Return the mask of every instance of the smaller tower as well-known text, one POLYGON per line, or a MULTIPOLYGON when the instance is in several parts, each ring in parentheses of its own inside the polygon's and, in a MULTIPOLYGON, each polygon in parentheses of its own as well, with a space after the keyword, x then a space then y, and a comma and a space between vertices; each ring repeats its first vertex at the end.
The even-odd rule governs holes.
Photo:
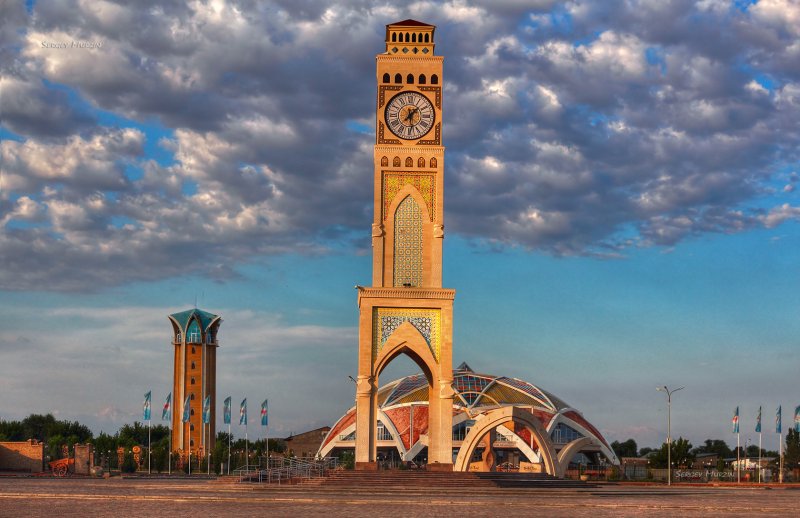
POLYGON ((191 448, 193 456, 213 450, 215 441, 216 373, 216 348, 218 347, 217 334, 222 317, 195 308, 168 316, 173 328, 174 366, 172 429, 172 450, 188 453, 191 448), (202 408, 205 397, 211 395, 210 422, 203 434, 202 408), (190 417, 188 423, 183 423, 184 403, 189 398, 190 417))

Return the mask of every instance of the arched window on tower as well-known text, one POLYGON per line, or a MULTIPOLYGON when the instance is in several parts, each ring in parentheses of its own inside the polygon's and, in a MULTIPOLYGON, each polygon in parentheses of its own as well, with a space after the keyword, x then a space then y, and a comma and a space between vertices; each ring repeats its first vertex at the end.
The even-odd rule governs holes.
POLYGON ((438 84, 438 75, 434 74, 431 77, 431 84, 438 84))
POLYGON ((424 42, 427 43, 429 42, 429 34, 426 33, 424 36, 424 42))
POLYGON ((421 168, 425 167, 425 159, 422 157, 420 157, 417 162, 417 167, 421 168))
POLYGON ((193 385, 195 384, 195 379, 196 378, 192 377, 190 379, 190 384, 193 385))
POLYGON ((197 368, 196 367, 194 360, 193 362, 192 360, 190 368, 193 369, 197 368))
POLYGON ((195 395, 196 394, 192 393, 190 395, 190 400, 194 400, 195 399, 195 395))
POLYGON ((393 160, 393 167, 400 167, 401 165, 401 161, 399 157, 394 157, 393 160))
POLYGON ((202 343, 202 336, 199 324, 198 324, 197 320, 192 320, 187 330, 187 342, 192 343, 202 343))
POLYGON ((388 166, 388 158, 385 156, 384 155, 381 159, 380 163, 382 167, 384 167, 388 166))
POLYGON ((398 84, 402 83, 402 78, 401 74, 397 73, 394 77, 394 83, 398 84))
POLYGON ((413 160, 411 157, 407 157, 405 163, 405 167, 413 167, 413 160))
POLYGON ((410 38, 409 33, 405 33, 405 42, 410 42, 410 38))
POLYGON ((417 41, 416 33, 413 33, 411 37, 411 42, 416 43, 417 41))
POLYGON ((386 73, 383 74, 382 82, 385 83, 389 83, 391 79, 390 76, 390 74, 386 73))
POLYGON ((410 84, 414 84, 414 75, 412 74, 408 74, 406 80, 407 83, 410 84))
POLYGON ((392 33, 391 40, 392 42, 396 42, 397 40, 397 33, 392 33))
POLYGON ((394 217, 394 287, 407 287, 420 286, 422 282, 423 263, 422 258, 423 245, 422 216, 421 208, 410 194, 398 205, 394 217))
POLYGON ((430 167, 432 168, 436 168, 437 166, 437 159, 435 158, 431 158, 430 161, 430 167))
POLYGON ((418 83, 422 85, 426 84, 426 78, 425 74, 420 74, 418 83))

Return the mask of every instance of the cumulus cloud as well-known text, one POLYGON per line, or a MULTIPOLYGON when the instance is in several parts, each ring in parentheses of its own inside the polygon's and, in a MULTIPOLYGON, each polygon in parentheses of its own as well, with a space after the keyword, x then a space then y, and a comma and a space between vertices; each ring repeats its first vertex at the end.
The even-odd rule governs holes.
POLYGON ((797 5, 785 0, 765 0, 741 9, 726 2, 655 1, 617 2, 418 1, 404 6, 366 2, 134 2, 65 0, 36 3, 31 12, 6 6, 0 32, 8 58, 3 60, 4 129, 16 136, 3 142, 0 184, 0 286, 7 289, 76 290, 199 272, 221 280, 237 275, 237 266, 257 256, 290 252, 323 253, 332 246, 367 247, 372 193, 372 136, 374 55, 382 50, 383 24, 411 17, 437 24, 437 50, 445 55, 445 138, 448 230, 476 239, 560 255, 587 254, 619 256, 630 246, 670 246, 708 231, 729 233, 779 225, 799 218, 792 180, 774 188, 781 170, 798 160, 800 87, 797 5))

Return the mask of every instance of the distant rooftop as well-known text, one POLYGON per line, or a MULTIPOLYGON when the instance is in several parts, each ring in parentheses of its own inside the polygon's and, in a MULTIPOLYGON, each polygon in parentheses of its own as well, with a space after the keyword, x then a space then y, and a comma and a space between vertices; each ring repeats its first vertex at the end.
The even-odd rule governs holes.
POLYGON ((416 27, 436 27, 433 25, 411 19, 408 19, 403 21, 390 24, 388 26, 416 27))

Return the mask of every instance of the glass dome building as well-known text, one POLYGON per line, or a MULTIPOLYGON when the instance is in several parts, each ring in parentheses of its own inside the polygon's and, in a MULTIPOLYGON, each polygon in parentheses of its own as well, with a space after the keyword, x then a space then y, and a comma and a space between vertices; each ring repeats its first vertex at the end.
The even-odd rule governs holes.
MULTIPOLYGON (((467 457, 466 469, 481 470, 475 461, 484 461, 486 469, 519 469, 521 465, 542 465, 544 448, 559 456, 562 452, 570 456, 562 461, 565 467, 571 462, 593 464, 620 464, 603 435, 580 412, 552 394, 531 383, 516 378, 476 373, 463 362, 453 373, 453 455, 454 463, 460 452, 467 457), (487 432, 481 424, 488 422, 487 416, 499 416, 499 425, 487 432), (531 414, 542 427, 523 426, 531 414), (491 437, 491 460, 487 462, 487 437, 491 437), (470 432, 474 427, 481 437, 471 437, 470 432), (511 418, 512 413, 527 419, 511 418), (473 451, 461 452, 467 446, 473 451)), ((425 463, 426 455, 428 419, 428 381, 422 373, 404 377, 382 386, 378 392, 377 446, 379 459, 390 462, 411 461, 425 463)), ((319 449, 318 455, 329 456, 355 448, 355 407, 351 407, 334 425, 319 449)))

